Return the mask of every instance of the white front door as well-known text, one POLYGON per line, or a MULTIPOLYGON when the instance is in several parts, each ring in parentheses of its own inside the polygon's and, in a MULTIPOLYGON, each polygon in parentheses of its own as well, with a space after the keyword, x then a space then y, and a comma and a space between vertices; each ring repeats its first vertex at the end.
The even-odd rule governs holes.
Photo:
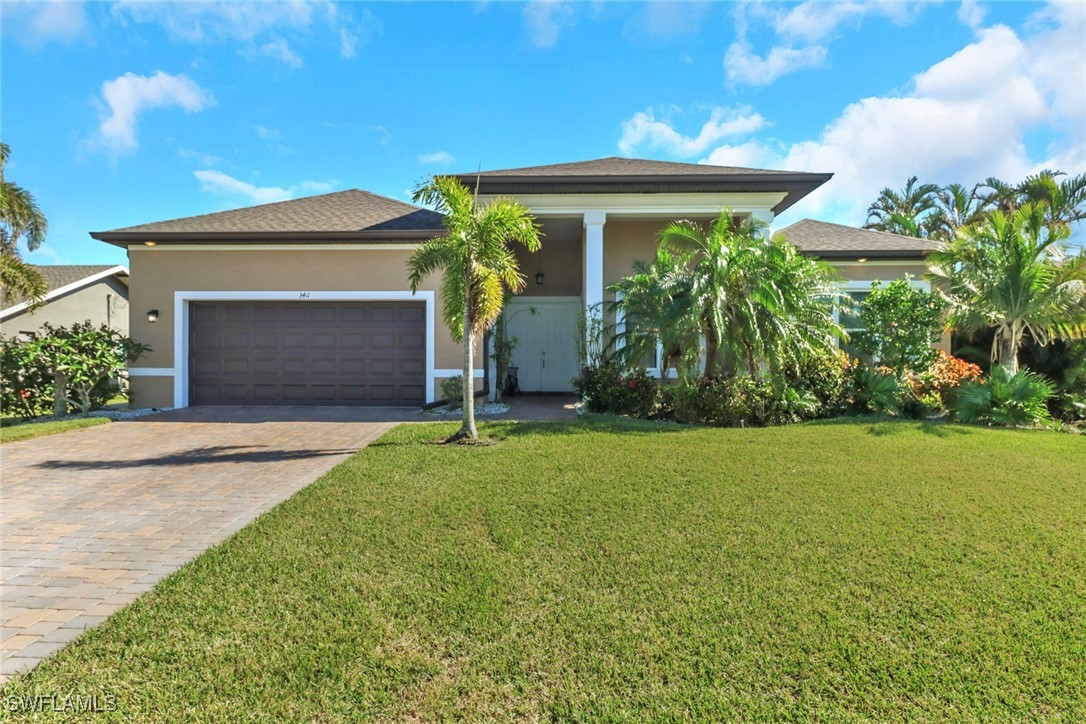
POLYGON ((518 368, 519 387, 522 392, 571 392, 573 388, 571 380, 580 373, 577 349, 578 319, 581 303, 580 297, 513 297, 507 306, 505 313, 508 323, 508 334, 520 340, 511 357, 511 365, 518 368), (534 307, 536 314, 530 312, 534 307))

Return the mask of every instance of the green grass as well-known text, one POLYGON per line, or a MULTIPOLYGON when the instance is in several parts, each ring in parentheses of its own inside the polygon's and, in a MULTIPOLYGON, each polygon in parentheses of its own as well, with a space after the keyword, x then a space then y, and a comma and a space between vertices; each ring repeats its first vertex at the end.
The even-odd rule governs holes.
POLYGON ((472 448, 431 444, 456 425, 401 426, 223 544, 211 550, 33 672, 8 684, 5 695, 114 693, 120 706, 113 717, 140 720, 284 719, 295 720, 445 719, 676 720, 731 719, 1084 719, 1086 709, 1086 445, 1079 436, 904 422, 814 424, 766 429, 720 430, 597 421, 587 424, 486 425, 499 444, 472 448))
POLYGON ((33 421, 15 421, 5 418, 0 425, 0 443, 4 443, 34 438, 104 424, 111 421, 107 418, 70 418, 72 419, 55 420, 39 422, 33 421))

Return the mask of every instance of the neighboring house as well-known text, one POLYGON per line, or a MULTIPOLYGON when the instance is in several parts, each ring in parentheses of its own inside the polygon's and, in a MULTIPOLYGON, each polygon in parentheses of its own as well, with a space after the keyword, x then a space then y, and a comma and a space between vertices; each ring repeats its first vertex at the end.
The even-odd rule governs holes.
POLYGON ((56 326, 69 326, 75 323, 89 321, 95 325, 104 324, 127 335, 129 328, 128 297, 129 293, 129 272, 124 265, 51 265, 33 267, 44 276, 47 287, 44 304, 32 310, 27 309, 26 301, 20 298, 5 300, 4 307, 0 312, 0 333, 9 336, 34 334, 46 323, 56 326))
MULTIPOLYGON (((132 272, 132 336, 154 348, 131 371, 134 404, 141 406, 184 406, 192 404, 419 404, 440 398, 439 382, 458 373, 463 354, 440 321, 440 278, 427 278, 417 294, 410 293, 406 263, 420 241, 444 233, 437 213, 360 190, 347 191, 91 234, 94 238, 127 248, 132 272)), ((614 158, 459 175, 484 201, 498 195, 513 196, 528 206, 543 228, 543 249, 537 253, 516 252, 529 286, 509 304, 510 332, 521 340, 513 356, 523 391, 568 391, 579 367, 575 342, 580 312, 609 300, 605 288, 631 273, 634 261, 654 257, 659 229, 676 218, 710 221, 725 208, 770 224, 777 215, 827 181, 832 174, 801 173, 614 158)), ((846 277, 869 282, 873 268, 849 247, 835 262, 846 277)), ((922 267, 920 256, 902 241, 900 250, 888 241, 878 263, 902 259, 902 271, 922 267)), ((479 385, 491 373, 487 351, 477 355, 479 385)))

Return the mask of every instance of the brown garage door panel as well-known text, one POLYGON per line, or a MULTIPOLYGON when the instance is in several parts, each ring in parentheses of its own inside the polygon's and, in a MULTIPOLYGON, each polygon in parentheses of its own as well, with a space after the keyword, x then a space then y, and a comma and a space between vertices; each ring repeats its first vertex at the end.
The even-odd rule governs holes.
POLYGON ((425 396, 425 306, 417 302, 195 302, 190 304, 189 363, 191 404, 330 405, 421 405, 425 396))

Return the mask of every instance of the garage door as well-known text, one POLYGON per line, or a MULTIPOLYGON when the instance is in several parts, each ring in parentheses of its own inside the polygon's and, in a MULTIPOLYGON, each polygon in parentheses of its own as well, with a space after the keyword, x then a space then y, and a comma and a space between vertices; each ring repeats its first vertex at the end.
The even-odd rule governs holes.
POLYGON ((425 392, 425 304, 412 302, 195 302, 190 304, 189 372, 190 404, 317 405, 414 405, 423 403, 425 392))

